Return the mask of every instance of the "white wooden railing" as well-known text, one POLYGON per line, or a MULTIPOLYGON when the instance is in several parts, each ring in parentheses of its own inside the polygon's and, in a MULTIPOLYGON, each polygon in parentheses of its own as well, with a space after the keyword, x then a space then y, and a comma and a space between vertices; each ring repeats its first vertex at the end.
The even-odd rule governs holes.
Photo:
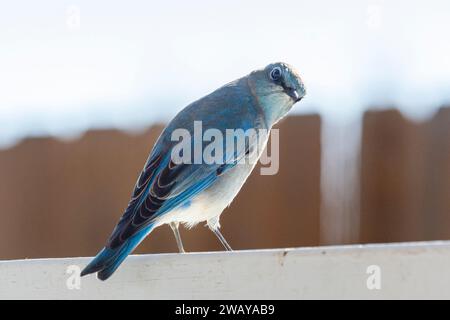
POLYGON ((179 254, 131 255, 111 279, 103 283, 92 276, 80 279, 79 272, 90 258, 73 258, 0 261, 0 299, 208 299, 310 299, 315 298, 338 299, 361 298, 365 299, 428 298, 450 298, 450 241, 393 244, 363 245, 246 251, 179 254))

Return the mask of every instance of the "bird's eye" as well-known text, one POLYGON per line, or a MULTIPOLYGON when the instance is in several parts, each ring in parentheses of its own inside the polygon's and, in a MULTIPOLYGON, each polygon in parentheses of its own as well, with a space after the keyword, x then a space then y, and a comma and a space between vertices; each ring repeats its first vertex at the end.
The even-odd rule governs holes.
POLYGON ((280 80, 282 73, 281 69, 278 67, 276 67, 272 69, 269 75, 271 80, 276 81, 280 80))

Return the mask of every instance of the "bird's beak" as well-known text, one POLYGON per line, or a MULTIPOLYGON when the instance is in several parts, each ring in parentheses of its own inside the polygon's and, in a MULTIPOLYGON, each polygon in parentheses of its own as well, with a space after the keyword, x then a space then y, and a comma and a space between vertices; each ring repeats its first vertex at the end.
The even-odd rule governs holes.
POLYGON ((293 99, 295 103, 300 101, 303 97, 301 97, 296 89, 292 88, 288 88, 287 92, 289 96, 293 99))

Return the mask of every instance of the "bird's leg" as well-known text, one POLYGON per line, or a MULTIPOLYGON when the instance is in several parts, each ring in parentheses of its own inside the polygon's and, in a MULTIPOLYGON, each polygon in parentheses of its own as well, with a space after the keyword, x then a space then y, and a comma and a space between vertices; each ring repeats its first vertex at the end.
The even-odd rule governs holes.
POLYGON ((233 251, 231 247, 225 239, 219 230, 220 228, 219 216, 207 220, 207 225, 209 228, 216 236, 227 251, 233 251))
POLYGON ((174 234, 177 244, 178 248, 180 253, 185 253, 185 252, 181 238, 179 231, 179 223, 177 222, 172 222, 171 221, 170 226, 174 234))
POLYGON ((220 228, 214 228, 212 229, 211 229, 220 241, 224 247, 227 251, 233 251, 231 247, 227 242, 221 233, 219 229, 220 228))

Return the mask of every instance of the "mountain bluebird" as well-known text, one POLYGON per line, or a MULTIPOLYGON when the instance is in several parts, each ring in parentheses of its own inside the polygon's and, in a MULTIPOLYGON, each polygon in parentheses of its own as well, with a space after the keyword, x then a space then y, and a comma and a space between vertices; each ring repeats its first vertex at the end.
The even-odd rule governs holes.
MULTIPOLYGON (((304 85, 297 72, 286 63, 274 63, 230 83, 189 105, 176 115, 163 131, 154 146, 138 179, 131 199, 126 210, 112 233, 106 245, 81 273, 82 276, 97 272, 99 280, 106 280, 145 237, 157 227, 167 223, 172 228, 180 252, 185 252, 178 229, 180 223, 190 227, 204 221, 228 251, 232 249, 220 232, 219 218, 223 210, 230 204, 241 188, 257 162, 239 161, 250 154, 258 159, 267 143, 268 135, 264 137, 257 132, 269 132, 273 125, 286 115, 296 102, 300 101, 306 94, 304 85), (180 144, 172 137, 177 130, 194 135, 194 139, 190 142, 195 150, 196 140, 205 138, 195 136, 195 124, 200 122, 204 129, 212 129, 225 135, 229 129, 254 130, 257 134, 239 146, 232 152, 224 152, 223 161, 192 163, 180 163, 173 160, 174 149, 180 144)), ((182 150, 179 155, 189 157, 188 150, 182 150)), ((200 147, 205 144, 202 140, 200 147)))

